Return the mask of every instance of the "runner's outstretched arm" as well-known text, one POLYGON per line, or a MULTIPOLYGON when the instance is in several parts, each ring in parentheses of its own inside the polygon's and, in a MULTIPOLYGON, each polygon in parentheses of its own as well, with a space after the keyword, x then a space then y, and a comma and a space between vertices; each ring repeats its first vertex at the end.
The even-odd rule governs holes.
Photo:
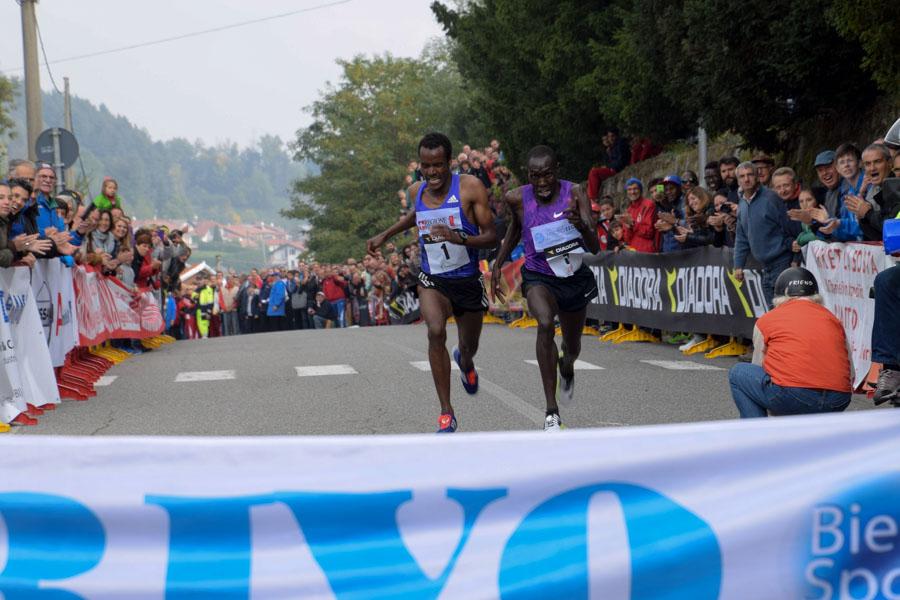
POLYGON ((416 214, 414 210, 410 210, 407 214, 401 216, 397 222, 386 230, 371 238, 366 242, 367 254, 374 255, 379 248, 389 239, 398 233, 414 227, 416 222, 416 214))
POLYGON ((510 221, 508 227, 492 269, 491 285, 492 293, 497 300, 502 303, 505 299, 500 289, 500 277, 501 267, 511 255, 512 251, 521 240, 522 224, 519 215, 522 203, 521 196, 514 190, 507 193, 503 198, 509 209, 510 221))

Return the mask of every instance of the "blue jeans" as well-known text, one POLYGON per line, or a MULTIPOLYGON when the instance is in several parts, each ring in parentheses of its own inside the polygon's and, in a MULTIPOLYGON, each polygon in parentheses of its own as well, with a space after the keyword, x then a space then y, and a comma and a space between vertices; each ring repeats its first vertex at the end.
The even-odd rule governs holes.
POLYGON ((771 263, 765 265, 762 274, 762 286, 765 299, 769 308, 772 307, 774 295, 774 286, 777 279, 781 273, 791 266, 792 255, 789 254, 784 257, 777 259, 771 263))
POLYGON ((333 305, 337 313, 336 327, 341 328, 345 327, 345 313, 346 299, 342 299, 340 300, 336 300, 333 305))
POLYGON ((773 383, 762 367, 747 363, 738 363, 729 371, 729 381, 733 398, 741 418, 765 417, 770 413, 774 415, 786 415, 811 414, 844 411, 852 398, 850 392, 842 392, 794 387, 783 387, 773 383))
POLYGON ((875 307, 872 338, 872 361, 884 364, 900 364, 900 265, 895 265, 879 274, 874 281, 875 297, 875 307))

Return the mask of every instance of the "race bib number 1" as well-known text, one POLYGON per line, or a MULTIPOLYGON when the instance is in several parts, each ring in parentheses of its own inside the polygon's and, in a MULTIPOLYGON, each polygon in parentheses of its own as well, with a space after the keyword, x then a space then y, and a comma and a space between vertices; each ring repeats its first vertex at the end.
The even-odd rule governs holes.
POLYGON ((431 227, 438 224, 446 225, 449 229, 459 231, 463 227, 459 207, 430 210, 424 213, 417 219, 418 235, 423 241, 428 263, 430 274, 439 275, 459 268, 467 264, 470 260, 467 248, 463 245, 455 244, 443 239, 433 239, 430 234, 431 227))
POLYGON ((441 241, 432 241, 428 235, 423 241, 425 242, 425 249, 431 274, 437 275, 457 269, 465 265, 469 262, 469 255, 466 247, 461 245, 455 244, 445 240, 441 241))

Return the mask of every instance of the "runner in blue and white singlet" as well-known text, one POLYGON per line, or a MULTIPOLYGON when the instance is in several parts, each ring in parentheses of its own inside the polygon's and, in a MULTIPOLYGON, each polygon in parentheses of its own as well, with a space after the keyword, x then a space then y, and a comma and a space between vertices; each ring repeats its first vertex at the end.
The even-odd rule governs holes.
POLYGON ((426 186, 420 186, 415 203, 416 223, 420 248, 421 268, 423 273, 448 278, 472 277, 479 274, 477 250, 442 239, 434 240, 430 232, 433 225, 442 224, 455 231, 462 231, 469 235, 478 235, 479 229, 470 223, 461 209, 460 194, 460 176, 453 173, 450 189, 442 204, 437 208, 431 208, 425 205, 421 198, 426 186))
POLYGON ((438 422, 438 433, 454 433, 457 428, 457 421, 450 399, 450 358, 446 346, 446 325, 450 315, 455 318, 459 342, 452 352, 452 358, 459 368, 461 384, 468 394, 476 394, 479 386, 474 356, 478 349, 484 311, 489 307, 483 279, 478 266, 478 249, 496 248, 496 232, 486 189, 478 179, 469 175, 455 175, 450 172, 451 142, 444 134, 431 133, 422 138, 418 146, 419 168, 424 180, 407 189, 408 197, 415 197, 414 207, 390 228, 367 241, 367 251, 373 255, 392 236, 416 226, 420 247, 421 267, 417 287, 421 314, 427 325, 429 362, 441 410, 438 422))
POLYGON ((527 300, 529 313, 538 321, 536 352, 546 404, 544 431, 558 432, 562 427, 558 403, 572 402, 574 386, 574 363, 580 353, 582 330, 585 323, 586 307, 598 292, 593 272, 582 262, 586 253, 599 251, 599 241, 588 200, 578 185, 558 179, 558 164, 554 151, 546 146, 537 146, 528 155, 528 184, 507 193, 504 199, 509 207, 512 218, 492 271, 492 291, 502 301, 500 290, 500 269, 514 247, 522 240, 525 248, 525 263, 522 268, 522 292, 527 300), (558 317, 563 339, 560 353, 554 340, 555 321, 558 317))

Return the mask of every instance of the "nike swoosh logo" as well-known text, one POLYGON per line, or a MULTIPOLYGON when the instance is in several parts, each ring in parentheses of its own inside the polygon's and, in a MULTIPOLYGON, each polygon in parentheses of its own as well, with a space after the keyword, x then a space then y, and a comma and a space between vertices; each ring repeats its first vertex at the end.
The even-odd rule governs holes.
POLYGON ((558 218, 563 215, 565 211, 557 213, 555 213, 553 214, 553 218, 558 218))

